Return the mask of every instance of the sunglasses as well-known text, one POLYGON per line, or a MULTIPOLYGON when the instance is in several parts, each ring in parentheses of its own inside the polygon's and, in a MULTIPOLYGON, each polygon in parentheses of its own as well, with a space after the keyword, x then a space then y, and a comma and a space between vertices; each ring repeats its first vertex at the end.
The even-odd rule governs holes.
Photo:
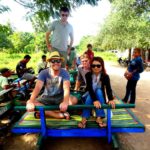
POLYGON ((62 17, 68 17, 68 14, 61 14, 62 17))
POLYGON ((95 65, 97 64, 92 64, 91 67, 94 68, 96 67, 99 68, 102 66, 99 64, 95 65))
POLYGON ((52 58, 51 63, 60 63, 62 61, 59 59, 53 59, 52 58))

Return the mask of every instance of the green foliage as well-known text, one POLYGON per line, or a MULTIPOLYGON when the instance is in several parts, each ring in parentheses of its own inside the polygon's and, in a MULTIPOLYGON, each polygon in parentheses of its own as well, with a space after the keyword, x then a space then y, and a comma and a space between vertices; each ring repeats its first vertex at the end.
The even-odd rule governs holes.
POLYGON ((17 63, 21 60, 22 60, 25 55, 28 54, 31 56, 31 59, 27 65, 27 67, 32 67, 35 71, 37 74, 37 63, 41 60, 41 56, 44 54, 42 52, 34 53, 29 54, 31 53, 12 53, 12 54, 0 52, 0 68, 7 67, 11 69, 11 70, 15 70, 17 63))
POLYGON ((45 53, 47 52, 47 50, 45 38, 45 33, 41 32, 40 33, 36 33, 35 36, 35 43, 34 43, 36 46, 36 50, 37 52, 41 51, 45 53))
POLYGON ((13 52, 18 53, 20 53, 24 52, 25 49, 27 51, 25 52, 29 52, 33 51, 34 47, 33 45, 34 41, 33 43, 34 36, 30 33, 26 32, 14 32, 13 34, 9 36, 9 38, 11 41, 14 47, 13 52), (29 44, 30 46, 28 46, 29 44), (30 47, 30 49, 28 48, 30 47))
POLYGON ((62 0, 33 0, 35 1, 27 0, 14 0, 25 7, 29 9, 28 15, 29 13, 31 17, 32 16, 39 15, 37 16, 43 20, 47 20, 48 21, 51 16, 54 18, 58 17, 59 15, 59 11, 62 6, 65 6, 69 8, 70 9, 72 9, 76 7, 80 6, 84 4, 97 5, 97 1, 99 0, 64 0, 66 1, 62 0))
POLYGON ((30 17, 31 16, 28 17, 31 22, 34 29, 36 33, 44 32, 48 31, 48 25, 50 25, 50 19, 49 21, 45 21, 42 19, 38 17, 40 16, 37 15, 32 16, 30 17))
POLYGON ((9 48, 13 48, 13 45, 11 41, 8 37, 13 33, 13 30, 10 24, 11 23, 7 23, 7 25, 1 25, 0 23, 0 51, 4 51, 4 49, 9 48))
POLYGON ((106 51, 104 52, 100 51, 102 52, 99 51, 95 52, 94 50, 94 56, 98 56, 103 58, 105 60, 103 61, 117 62, 117 58, 118 59, 116 55, 117 54, 115 54, 111 52, 106 51))
MULTIPOLYGON (((86 36, 82 37, 82 39, 80 41, 79 46, 76 47, 77 52, 81 54, 85 52, 87 50, 87 46, 88 44, 92 44, 93 45, 95 39, 95 37, 93 36, 86 36)), ((93 47, 94 47, 95 46, 93 46, 93 47)))
POLYGON ((112 10, 110 14, 106 19, 104 24, 101 27, 101 29, 97 36, 97 38, 95 44, 98 47, 105 49, 123 49, 127 48, 134 47, 148 48, 150 45, 150 35, 148 31, 149 31, 150 25, 149 17, 150 13, 148 8, 150 8, 150 1, 144 0, 143 1, 139 0, 125 0, 127 1, 121 0, 113 0, 112 6, 112 10), (147 9, 144 8, 146 7, 147 9))

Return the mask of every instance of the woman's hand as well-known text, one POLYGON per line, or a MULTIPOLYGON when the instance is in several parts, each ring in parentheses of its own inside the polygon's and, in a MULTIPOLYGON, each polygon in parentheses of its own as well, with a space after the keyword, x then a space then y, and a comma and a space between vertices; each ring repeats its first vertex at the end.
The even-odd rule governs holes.
POLYGON ((34 103, 32 101, 28 100, 26 104, 26 107, 27 111, 31 112, 34 111, 35 107, 34 103))
POLYGON ((112 108, 115 109, 115 102, 112 100, 108 102, 109 106, 110 104, 112 108))
POLYGON ((98 109, 101 108, 101 103, 97 100, 93 102, 94 106, 98 109))

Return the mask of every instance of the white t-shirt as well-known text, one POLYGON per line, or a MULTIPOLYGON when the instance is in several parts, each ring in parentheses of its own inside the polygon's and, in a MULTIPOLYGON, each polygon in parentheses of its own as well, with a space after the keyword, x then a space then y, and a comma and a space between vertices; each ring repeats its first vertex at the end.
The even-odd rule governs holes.
POLYGON ((52 47, 57 49, 61 51, 67 51, 67 48, 69 36, 72 40, 73 38, 73 29, 72 25, 68 23, 64 25, 65 24, 62 24, 60 20, 56 20, 58 21, 54 21, 51 25, 49 29, 50 32, 53 32, 51 41, 52 47))
POLYGON ((0 91, 2 91, 5 85, 9 85, 8 80, 6 77, 2 76, 0 76, 0 91))

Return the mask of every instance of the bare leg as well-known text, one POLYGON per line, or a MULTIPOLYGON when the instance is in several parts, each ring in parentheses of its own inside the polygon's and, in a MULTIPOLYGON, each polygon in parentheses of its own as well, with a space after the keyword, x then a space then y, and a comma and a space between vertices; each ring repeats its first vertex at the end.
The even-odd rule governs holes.
POLYGON ((77 104, 78 101, 76 97, 71 95, 69 98, 69 105, 73 105, 77 104))
MULTIPOLYGON (((57 110, 55 111, 45 111, 45 116, 47 117, 51 117, 59 119, 63 119, 64 118, 68 119, 68 116, 61 112, 57 110)), ((45 106, 43 104, 37 101, 35 101, 34 105, 35 103, 35 106, 45 106)))

